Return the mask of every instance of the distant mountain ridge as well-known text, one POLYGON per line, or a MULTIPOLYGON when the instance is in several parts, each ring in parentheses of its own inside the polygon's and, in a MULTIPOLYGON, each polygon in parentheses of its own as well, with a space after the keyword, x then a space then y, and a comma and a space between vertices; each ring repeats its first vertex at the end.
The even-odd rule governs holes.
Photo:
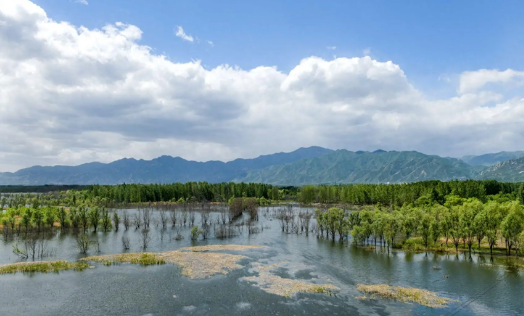
POLYGON ((241 182, 259 182, 280 185, 367 183, 397 183, 427 180, 480 179, 493 179, 501 181, 524 181, 524 157, 517 158, 495 163, 489 167, 485 165, 498 160, 518 156, 520 152, 503 152, 458 159, 425 154, 414 151, 385 151, 380 149, 372 152, 364 151, 332 150, 315 146, 306 148, 301 148, 289 153, 279 153, 261 156, 251 159, 238 159, 228 162, 214 161, 202 162, 190 161, 179 157, 163 156, 150 160, 139 160, 127 158, 108 163, 93 162, 75 166, 56 166, 48 167, 36 166, 19 170, 13 173, 0 173, 0 185, 24 185, 69 184, 86 185, 95 184, 142 183, 165 183, 199 181, 205 181, 213 183, 234 181, 241 182))
POLYGON ((271 166, 261 169, 249 171, 247 176, 235 181, 270 183, 280 185, 331 184, 336 183, 395 183, 420 181, 433 179, 446 181, 456 179, 470 179, 474 177, 477 169, 458 159, 427 155, 413 151, 408 152, 386 151, 365 152, 361 151, 355 152, 344 150, 338 150, 325 156, 297 161, 289 164, 271 166))
POLYGON ((305 148, 301 148, 289 153, 280 153, 265 155, 252 159, 237 159, 229 162, 213 161, 203 162, 189 161, 179 157, 163 156, 150 160, 139 160, 126 158, 105 164, 97 162, 83 164, 78 166, 56 166, 48 167, 36 166, 19 170, 13 173, 0 173, 0 185, 32 185, 55 184, 107 184, 130 183, 164 183, 198 181, 217 182, 226 182, 245 175, 250 169, 262 168, 272 165, 290 163, 301 159, 318 157, 330 153, 332 150, 316 146, 305 148))
POLYGON ((503 152, 485 154, 477 156, 465 156, 460 159, 471 165, 478 166, 491 166, 501 162, 522 157, 524 157, 524 151, 519 151, 511 152, 501 151, 503 152))

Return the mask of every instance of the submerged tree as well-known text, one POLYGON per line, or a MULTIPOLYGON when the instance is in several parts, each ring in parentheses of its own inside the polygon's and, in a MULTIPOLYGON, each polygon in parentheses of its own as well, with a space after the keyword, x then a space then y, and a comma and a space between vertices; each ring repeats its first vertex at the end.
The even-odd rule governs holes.
POLYGON ((100 210, 97 206, 90 208, 88 212, 88 217, 90 225, 93 227, 95 234, 97 231, 97 229, 100 222, 100 214, 101 216, 100 210))
POLYGON ((117 211, 114 211, 113 214, 113 223, 115 227, 115 230, 118 231, 119 229, 120 220, 121 218, 119 216, 117 211))
POLYGON ((82 235, 77 236, 76 240, 77 246, 81 254, 87 254, 88 249, 89 251, 89 246, 90 242, 88 236, 84 234, 80 234, 82 235))

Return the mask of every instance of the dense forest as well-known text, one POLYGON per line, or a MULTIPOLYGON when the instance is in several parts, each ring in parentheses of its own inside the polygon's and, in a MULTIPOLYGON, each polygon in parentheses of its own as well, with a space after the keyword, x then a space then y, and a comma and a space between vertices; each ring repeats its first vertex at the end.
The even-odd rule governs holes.
POLYGON ((305 186, 301 187, 298 198, 300 202, 307 204, 314 203, 345 203, 355 205, 369 205, 379 203, 384 205, 397 206, 399 207, 406 204, 414 204, 421 203, 428 200, 434 201, 440 204, 444 204, 446 196, 453 195, 463 198, 476 198, 484 202, 490 199, 498 199, 506 201, 511 200, 515 200, 518 196, 522 197, 523 184, 519 183, 504 183, 493 180, 485 180, 479 181, 473 180, 444 182, 435 180, 411 183, 386 185, 387 184, 366 184, 305 186))

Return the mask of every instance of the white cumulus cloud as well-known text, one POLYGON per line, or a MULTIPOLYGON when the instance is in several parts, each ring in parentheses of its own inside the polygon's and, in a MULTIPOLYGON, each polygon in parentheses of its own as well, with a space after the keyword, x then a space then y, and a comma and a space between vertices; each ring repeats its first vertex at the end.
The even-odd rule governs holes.
MULTIPOLYGON (((150 159, 165 154, 197 160, 224 160, 292 150, 302 146, 318 145, 330 148, 346 148, 352 150, 413 150, 451 156, 502 150, 514 150, 524 142, 524 93, 510 97, 482 89, 489 80, 463 73, 458 95, 450 99, 432 100, 415 88, 400 66, 391 61, 374 60, 370 56, 327 60, 312 56, 299 61, 291 71, 284 72, 275 67, 261 66, 250 69, 222 65, 211 69, 204 68, 199 61, 174 62, 152 52, 152 48, 138 43, 143 33, 137 26, 115 23, 94 30, 50 19, 42 8, 27 0, 0 1, 0 21, 6 22, 0 28, 0 151, 0 171, 10 171, 32 165, 76 164, 92 161, 110 161, 125 157, 150 159)), ((520 72, 511 70, 511 80, 496 80, 501 84, 515 84, 520 72)))
POLYGON ((460 77, 460 81, 459 92, 464 93, 472 92, 484 87, 486 85, 491 83, 506 84, 511 84, 524 85, 524 71, 517 71, 510 69, 503 71, 487 69, 480 69, 482 70, 464 72, 460 77))

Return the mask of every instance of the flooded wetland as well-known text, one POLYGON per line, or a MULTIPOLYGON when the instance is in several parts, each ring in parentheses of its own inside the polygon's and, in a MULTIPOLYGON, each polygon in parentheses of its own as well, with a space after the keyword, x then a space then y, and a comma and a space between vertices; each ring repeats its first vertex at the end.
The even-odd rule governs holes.
MULTIPOLYGON (((240 315, 250 313, 257 315, 297 315, 301 314, 360 315, 523 315, 524 273, 518 266, 519 262, 500 255, 491 260, 489 256, 469 253, 447 254, 428 252, 415 253, 371 247, 356 246, 351 239, 341 242, 317 237, 315 217, 308 222, 307 235, 302 227, 283 230, 283 222, 277 218, 284 206, 259 207, 256 221, 250 220, 253 215, 245 211, 228 224, 221 224, 225 213, 220 205, 185 213, 182 209, 161 210, 154 207, 148 209, 150 222, 147 233, 131 224, 127 229, 121 221, 118 230, 87 232, 88 245, 84 255, 79 249, 79 233, 72 230, 51 229, 41 232, 41 244, 33 266, 31 258, 22 261, 14 250, 25 245, 24 236, 4 236, 0 246, 0 303, 3 315, 240 315), (176 223, 163 219, 173 212, 176 223), (191 221, 200 228, 193 236, 191 221), (183 216, 188 216, 185 226, 183 216)), ((143 217, 144 209, 110 210, 129 217, 143 217)), ((294 215, 313 213, 315 209, 296 205, 292 208, 294 215)))

